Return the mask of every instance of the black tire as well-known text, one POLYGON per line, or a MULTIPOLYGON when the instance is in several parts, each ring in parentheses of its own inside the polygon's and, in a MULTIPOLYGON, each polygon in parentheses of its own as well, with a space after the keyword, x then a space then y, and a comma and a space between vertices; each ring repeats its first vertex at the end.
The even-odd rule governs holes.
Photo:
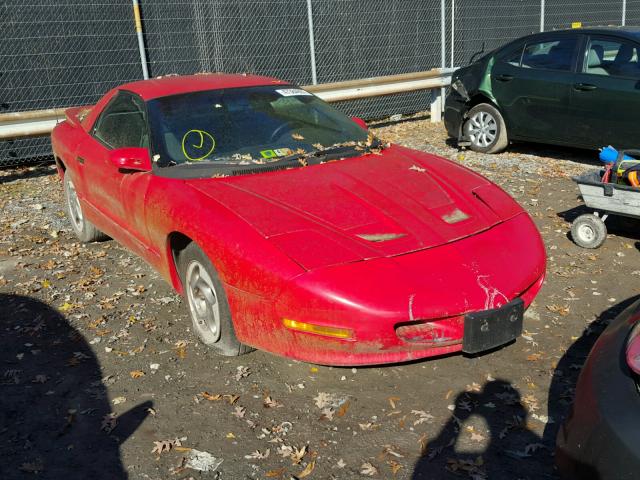
POLYGON ((224 289, 217 272, 212 263, 196 243, 192 242, 179 254, 177 262, 178 269, 184 290, 184 294, 191 319, 194 332, 201 342, 217 353, 224 356, 238 356, 254 350, 253 348, 243 344, 237 339, 228 303, 224 289))
POLYGON ((590 249, 597 249, 603 244, 606 239, 607 233, 606 225, 601 218, 593 214, 583 214, 573 221, 571 229, 571 235, 574 242, 580 247, 590 249))
POLYGON ((81 242, 86 243, 107 240, 109 237, 99 230, 87 219, 82 211, 81 205, 78 199, 74 184, 68 171, 64 176, 64 189, 66 204, 66 211, 72 230, 81 242))
POLYGON ((508 138, 506 126, 503 118, 500 112, 492 105, 486 103, 482 103, 475 106, 468 112, 466 121, 463 126, 463 137, 470 142, 469 148, 474 151, 481 153, 496 154, 506 149, 508 145, 508 138))

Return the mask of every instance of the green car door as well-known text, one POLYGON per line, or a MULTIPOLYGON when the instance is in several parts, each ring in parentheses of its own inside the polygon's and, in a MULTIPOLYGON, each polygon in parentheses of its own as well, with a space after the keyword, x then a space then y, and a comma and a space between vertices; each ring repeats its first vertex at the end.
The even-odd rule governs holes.
POLYGON ((637 120, 640 109, 640 45, 628 39, 606 35, 590 35, 579 61, 579 71, 571 90, 571 106, 572 114, 575 118, 572 136, 577 144, 592 147, 612 145, 618 148, 640 148, 639 128, 637 120))
POLYGON ((579 48, 579 34, 570 32, 561 34, 551 34, 532 38, 500 56, 498 54, 490 71, 491 91, 505 118, 510 138, 515 138, 564 143, 567 135, 567 124, 571 121, 569 109, 572 86, 575 82, 575 69, 579 48))

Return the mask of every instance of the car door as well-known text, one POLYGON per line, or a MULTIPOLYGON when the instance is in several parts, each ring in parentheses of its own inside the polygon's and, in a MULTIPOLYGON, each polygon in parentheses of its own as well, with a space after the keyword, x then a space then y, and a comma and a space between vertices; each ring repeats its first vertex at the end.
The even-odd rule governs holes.
POLYGON ((491 70, 491 90, 505 118, 510 138, 538 140, 563 141, 565 136, 571 87, 575 79, 575 66, 578 50, 579 34, 552 34, 543 36, 537 36, 526 41, 502 57, 498 56, 491 70))
POLYGON ((605 35, 590 35, 587 42, 579 63, 579 70, 571 92, 571 110, 575 119, 573 136, 578 144, 593 147, 612 145, 620 148, 639 147, 638 134, 637 113, 640 108, 640 44, 624 38, 605 35))
POLYGON ((149 148, 149 138, 144 102, 136 94, 120 90, 97 118, 87 138, 79 147, 78 155, 82 161, 84 172, 86 195, 85 201, 97 213, 99 218, 97 225, 107 233, 138 253, 145 253, 146 233, 143 222, 139 221, 143 216, 144 196, 149 182, 152 176, 150 172, 133 172, 120 170, 110 159, 110 153, 115 149, 129 147, 138 147, 149 148))

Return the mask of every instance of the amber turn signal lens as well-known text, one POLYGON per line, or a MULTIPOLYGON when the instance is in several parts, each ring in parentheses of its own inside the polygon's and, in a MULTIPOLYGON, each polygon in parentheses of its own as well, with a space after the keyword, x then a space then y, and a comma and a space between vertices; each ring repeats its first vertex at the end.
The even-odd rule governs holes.
POLYGON ((286 328, 297 331, 316 334, 336 338, 347 339, 352 337, 352 331, 349 329, 338 328, 318 325, 298 321, 285 318, 283 320, 283 324, 286 328))

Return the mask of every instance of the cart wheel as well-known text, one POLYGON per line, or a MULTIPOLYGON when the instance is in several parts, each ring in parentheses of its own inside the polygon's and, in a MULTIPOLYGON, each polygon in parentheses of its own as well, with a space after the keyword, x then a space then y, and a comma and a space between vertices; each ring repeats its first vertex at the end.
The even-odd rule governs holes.
POLYGON ((571 229, 572 240, 579 246, 583 248, 595 249, 600 247, 605 241, 607 234, 607 230, 604 221, 596 215, 590 214, 583 214, 573 221, 571 229))

